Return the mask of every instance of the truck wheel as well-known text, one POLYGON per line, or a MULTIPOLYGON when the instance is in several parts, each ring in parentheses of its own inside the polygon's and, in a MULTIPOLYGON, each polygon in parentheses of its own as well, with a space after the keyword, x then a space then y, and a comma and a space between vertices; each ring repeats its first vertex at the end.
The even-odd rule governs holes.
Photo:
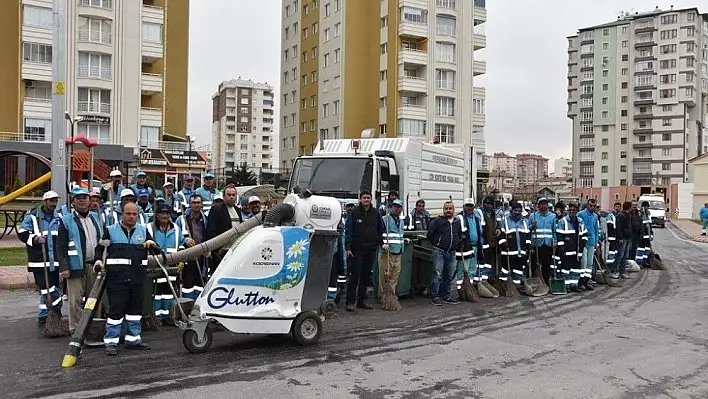
POLYGON ((293 336, 300 345, 305 346, 315 345, 319 340, 321 336, 323 327, 320 317, 314 312, 306 312, 298 315, 293 322, 292 331, 293 336))
POLYGON ((322 314, 326 317, 332 317, 336 315, 337 313, 337 304, 332 300, 327 300, 322 303, 320 310, 322 314))
POLYGON ((205 331, 203 339, 200 341, 197 334, 195 330, 189 329, 184 331, 182 339, 183 344, 188 351, 192 353, 203 353, 208 351, 213 341, 213 332, 211 328, 207 327, 205 331))

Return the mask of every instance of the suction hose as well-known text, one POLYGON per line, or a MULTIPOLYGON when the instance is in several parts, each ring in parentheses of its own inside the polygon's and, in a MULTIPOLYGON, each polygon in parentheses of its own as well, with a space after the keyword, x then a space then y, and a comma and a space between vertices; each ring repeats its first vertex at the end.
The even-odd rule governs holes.
POLYGON ((295 207, 291 204, 286 203, 282 203, 277 205, 271 209, 269 209, 263 221, 264 227, 270 227, 279 226, 283 223, 289 221, 295 217, 295 207))
MULTIPOLYGON (((205 242, 198 244, 193 247, 182 250, 175 253, 166 253, 162 259, 163 264, 173 265, 182 262, 186 262, 198 259, 198 258, 225 246, 229 244, 235 238, 249 230, 261 224, 263 220, 263 213, 256 215, 235 227, 205 242)), ((157 267, 157 262, 153 254, 148 257, 148 267, 157 267)), ((280 205, 267 212, 266 220, 272 212, 280 206, 280 205)), ((292 212, 294 215, 294 208, 292 212)))

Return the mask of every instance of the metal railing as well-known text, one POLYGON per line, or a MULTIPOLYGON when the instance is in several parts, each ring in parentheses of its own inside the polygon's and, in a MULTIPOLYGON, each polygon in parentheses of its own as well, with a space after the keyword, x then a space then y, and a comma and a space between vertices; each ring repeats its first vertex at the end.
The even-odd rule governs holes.
POLYGON ((25 97, 24 100, 28 102, 48 103, 51 103, 52 99, 51 97, 47 98, 37 97, 25 97))
POLYGON ((104 67, 83 65, 79 65, 78 70, 77 76, 81 78, 96 78, 101 79, 110 80, 112 76, 112 71, 110 67, 104 67))
POLYGON ((81 29, 78 31, 77 42, 86 42, 103 44, 110 45, 112 44, 112 34, 109 32, 103 32, 86 29, 81 29))
POLYGON ((0 141, 27 142, 51 142, 51 134, 48 134, 36 132, 0 132, 0 141))
POLYGON ((94 102, 88 101, 78 101, 78 112, 101 113, 110 114, 111 110, 111 104, 109 103, 94 102))
POLYGON ((456 34, 456 30, 454 27, 450 26, 441 25, 437 25, 436 30, 436 31, 438 35, 451 36, 455 36, 456 34))
POLYGON ((456 9, 456 0, 436 0, 436 3, 437 7, 452 9, 456 9))
POLYGON ((454 81, 450 82, 451 81, 441 80, 436 80, 436 88, 440 89, 449 90, 455 90, 455 85, 454 81))
POLYGON ((156 11, 162 11, 164 10, 163 7, 154 5, 151 5, 143 4, 144 9, 145 8, 152 9, 156 11))
POLYGON ((405 75, 400 77, 399 76, 399 80, 406 80, 423 81, 423 83, 426 79, 425 78, 409 75, 405 75))
MULTIPOLYGON (((155 149, 173 151, 190 151, 189 143, 185 142, 173 142, 165 141, 149 140, 141 139, 138 144, 142 148, 155 149)), ((192 145, 191 150, 195 152, 198 148, 194 145, 192 145)))
POLYGON ((78 0, 78 6, 91 7, 100 8, 108 10, 112 10, 112 0, 78 0))

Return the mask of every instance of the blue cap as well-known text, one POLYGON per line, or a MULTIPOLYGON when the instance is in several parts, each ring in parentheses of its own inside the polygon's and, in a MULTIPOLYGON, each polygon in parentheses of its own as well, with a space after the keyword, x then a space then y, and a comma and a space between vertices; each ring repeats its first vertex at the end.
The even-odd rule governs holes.
POLYGON ((138 197, 149 197, 149 192, 146 188, 142 188, 138 190, 138 197))
POLYGON ((543 197, 542 197, 537 200, 537 204, 544 204, 542 203, 548 204, 548 202, 549 202, 547 198, 543 197))
POLYGON ((160 196, 156 198, 155 199, 155 203, 160 202, 158 201, 162 202, 166 202, 166 199, 164 197, 160 196))
POLYGON ((82 196, 83 195, 88 196, 89 194, 88 190, 84 188, 80 187, 76 187, 72 189, 71 194, 72 197, 82 196))
POLYGON ((136 174, 136 178, 145 177, 146 177, 146 173, 142 171, 138 171, 136 174))
POLYGON ((401 199, 397 199, 392 202, 393 205, 397 205, 403 207, 403 201, 399 200, 401 199))
POLYGON ((210 178, 214 179, 214 176, 212 172, 206 172, 204 175, 204 177, 205 179, 210 178))

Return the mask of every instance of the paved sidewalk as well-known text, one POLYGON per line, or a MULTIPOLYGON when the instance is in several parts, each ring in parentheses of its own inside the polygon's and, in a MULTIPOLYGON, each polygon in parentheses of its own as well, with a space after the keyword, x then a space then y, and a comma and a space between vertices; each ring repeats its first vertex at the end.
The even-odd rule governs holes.
POLYGON ((0 239, 0 248, 21 247, 25 245, 22 241, 20 241, 16 234, 12 233, 14 234, 9 234, 0 239))
POLYGON ((701 225, 692 220, 680 219, 674 219, 669 222, 680 230, 690 239, 697 242, 708 243, 708 236, 701 236, 702 230, 701 225))
POLYGON ((5 267, 0 267, 0 289, 16 289, 35 288, 33 274, 28 272, 26 266, 7 266, 5 267))

